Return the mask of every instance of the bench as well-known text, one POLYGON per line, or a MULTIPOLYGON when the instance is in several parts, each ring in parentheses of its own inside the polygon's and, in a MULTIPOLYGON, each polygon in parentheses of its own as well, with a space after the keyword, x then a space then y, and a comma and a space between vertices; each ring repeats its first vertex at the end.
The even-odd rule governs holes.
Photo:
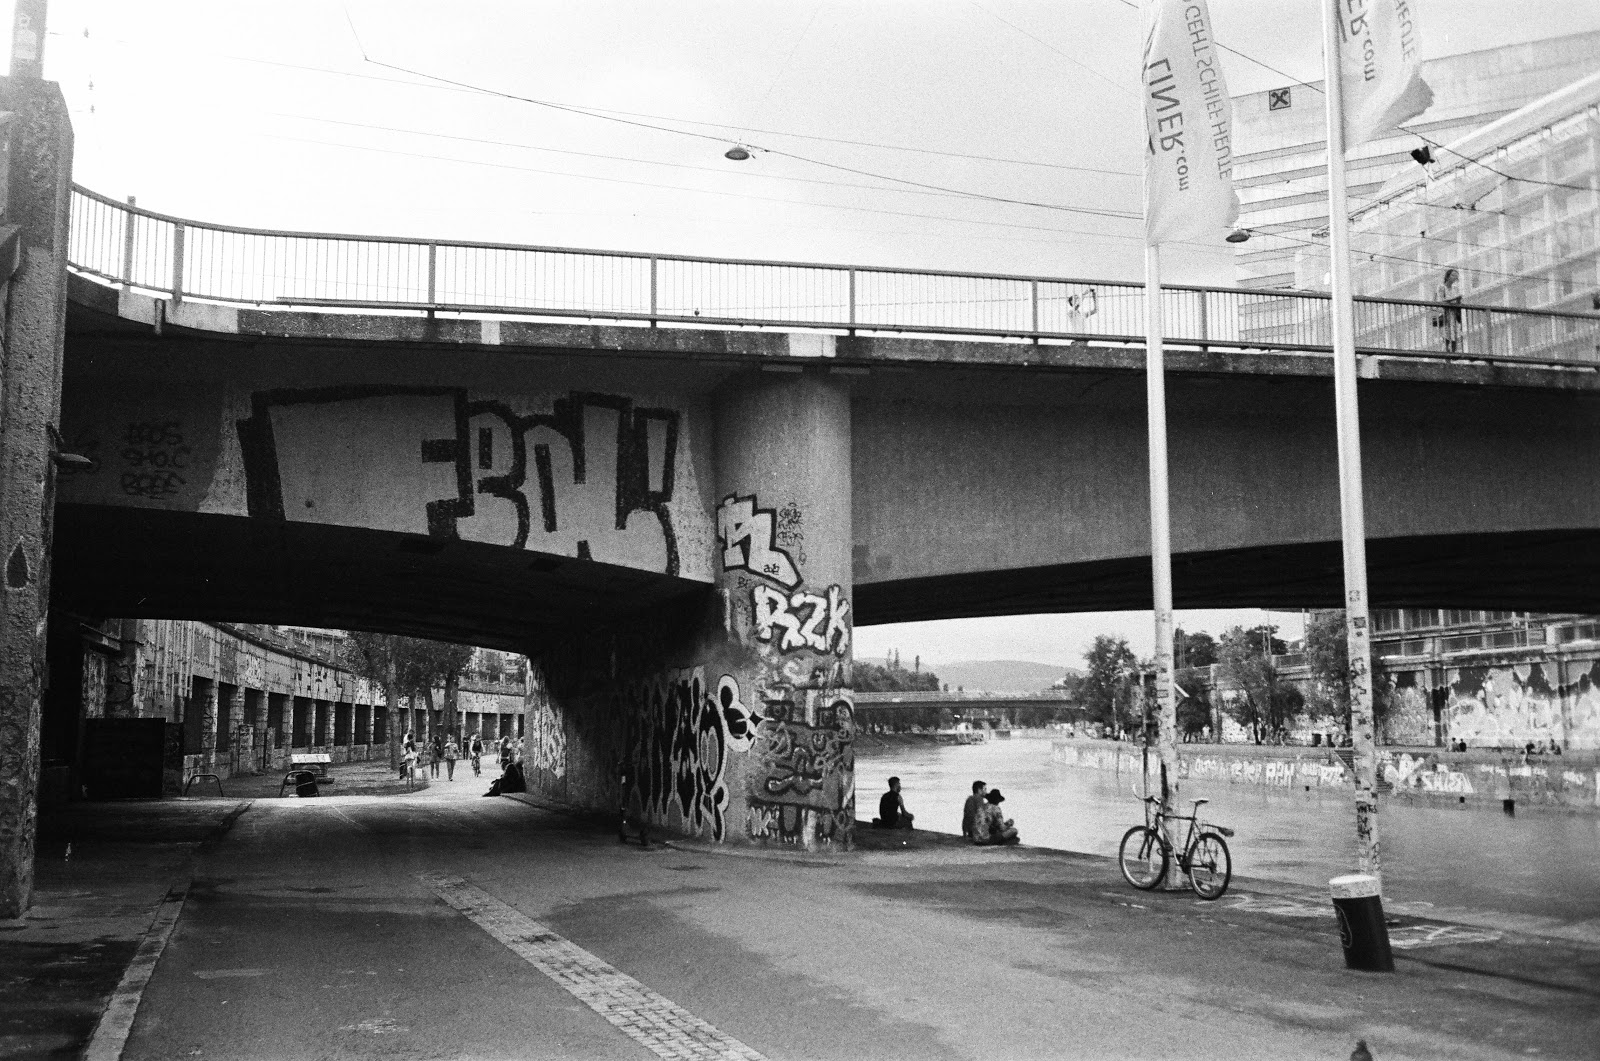
POLYGON ((331 763, 331 754, 325 753, 291 753, 289 759, 290 769, 295 770, 303 769, 310 770, 318 775, 319 781, 327 777, 328 767, 331 763))

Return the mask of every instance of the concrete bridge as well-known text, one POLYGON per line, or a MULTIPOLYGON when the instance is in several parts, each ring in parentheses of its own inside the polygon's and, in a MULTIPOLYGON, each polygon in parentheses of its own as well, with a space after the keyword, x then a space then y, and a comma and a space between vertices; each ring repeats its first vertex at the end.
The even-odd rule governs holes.
MULTIPOLYGON (((816 844, 842 841, 852 824, 850 637, 855 622, 1150 606, 1142 349, 1106 318, 1134 296, 1107 282, 1033 280, 1025 321, 912 321, 919 274, 873 272, 875 318, 865 320, 862 270, 848 270, 842 309, 794 320, 795 278, 772 280, 755 300, 782 310, 730 309, 726 270, 829 271, 830 266, 648 261, 650 305, 620 309, 614 255, 240 231, 133 211, 80 192, 73 247, 96 247, 84 225, 124 234, 123 270, 83 261, 71 279, 61 427, 65 447, 93 461, 61 478, 56 531, 56 598, 72 610, 386 629, 527 651, 541 661, 541 708, 529 714, 532 781, 557 797, 597 806, 616 800, 616 763, 633 763, 649 812, 667 827, 711 837, 816 844), (544 302, 517 306, 495 279, 492 305, 463 301, 461 256, 472 251, 522 260, 544 302), (1081 331, 1043 330, 1038 290, 1076 290, 1081 331), (573 289, 552 293, 528 260, 591 258, 573 289), (402 285, 396 247, 428 267, 402 285), (724 273, 664 285, 686 263, 724 273), (697 318, 682 307, 720 297, 722 307, 697 318), (354 274, 355 294, 318 293, 354 274), (269 272, 285 295, 250 287, 269 272), (662 306, 661 287, 674 286, 682 305, 662 306)), ((1592 355, 1575 358, 1594 319, 1543 321, 1567 346, 1498 350, 1508 332, 1482 309, 1481 357, 1424 350, 1426 305, 1368 305, 1362 391, 1373 603, 1568 609, 1592 608, 1600 557, 1600 497, 1590 488, 1600 447, 1600 382, 1592 355)), ((1341 581, 1331 384, 1314 295, 1245 293, 1185 289, 1169 370, 1175 576, 1178 606, 1337 604, 1341 581)), ((929 284, 1011 284, 1011 278, 931 277, 929 284)))
MULTIPOLYGON (((7 515, 7 723, 24 727, 9 814, 28 818, 27 726, 37 727, 38 669, 28 670, 50 578, 57 606, 80 614, 276 622, 391 630, 526 651, 538 660, 528 721, 531 784, 585 806, 616 806, 620 765, 662 827, 721 840, 820 845, 849 842, 854 815, 851 635, 855 622, 1149 606, 1140 290, 1104 281, 953 274, 250 230, 149 213, 70 187, 70 132, 56 91, 7 88, 32 110, 11 171, 28 177, 12 204, 26 261, 7 332, 8 414, 7 515)), ((1360 314, 1372 602, 1558 609, 1591 608, 1599 563, 1600 497, 1592 487, 1600 436, 1595 317, 1467 306, 1462 352, 1430 351, 1429 304, 1367 301, 1360 314)), ((1178 605, 1317 605, 1339 600, 1338 510, 1324 295, 1179 287, 1168 298, 1175 579, 1178 605)))

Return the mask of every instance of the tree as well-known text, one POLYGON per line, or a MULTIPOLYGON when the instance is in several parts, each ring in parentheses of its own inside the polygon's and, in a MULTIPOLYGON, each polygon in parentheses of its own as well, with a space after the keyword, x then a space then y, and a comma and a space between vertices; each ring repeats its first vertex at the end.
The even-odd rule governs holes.
MULTIPOLYGON (((442 684, 449 716, 444 725, 446 731, 455 729, 456 693, 460 677, 476 650, 471 646, 387 634, 349 632, 348 664, 354 673, 384 686, 387 708, 393 721, 400 693, 407 695, 414 708, 420 692, 428 711, 426 718, 430 724, 435 710, 433 689, 442 684)), ((403 727, 391 724, 391 755, 396 754, 403 727)))
POLYGON ((856 662, 852 670, 852 687, 860 692, 939 691, 941 686, 936 674, 929 672, 909 672, 892 662, 888 667, 868 662, 856 662))
MULTIPOLYGON (((1346 612, 1341 609, 1313 611, 1306 624, 1305 655, 1316 699, 1338 722, 1348 737, 1351 732, 1351 669, 1349 663, 1346 612)), ((1381 725, 1392 709, 1394 684, 1381 660, 1375 654, 1370 662, 1375 721, 1381 725)))
POLYGON ((1183 739, 1192 741, 1199 737, 1213 724, 1211 667, 1217 661, 1217 643, 1209 633, 1200 632, 1191 634, 1178 627, 1174 639, 1174 675, 1176 683, 1176 708, 1178 727, 1183 739))
POLYGON ((1281 681, 1271 657, 1286 652, 1286 644, 1275 637, 1276 627, 1258 626, 1247 630, 1236 625, 1223 635, 1218 651, 1218 670, 1221 683, 1235 695, 1224 698, 1224 708, 1237 722, 1251 731, 1254 742, 1260 745, 1266 737, 1280 735, 1304 708, 1304 697, 1293 685, 1281 681))
POLYGON ((1116 728, 1122 724, 1132 725, 1132 706, 1138 698, 1138 661, 1124 639, 1099 634, 1083 656, 1088 666, 1078 688, 1078 699, 1088 719, 1116 728))

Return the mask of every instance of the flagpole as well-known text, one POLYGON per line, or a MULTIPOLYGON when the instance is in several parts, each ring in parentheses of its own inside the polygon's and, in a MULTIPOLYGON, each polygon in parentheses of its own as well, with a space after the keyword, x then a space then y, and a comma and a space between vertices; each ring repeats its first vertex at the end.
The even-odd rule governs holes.
POLYGON ((1350 276, 1343 105, 1339 51, 1341 34, 1338 19, 1339 0, 1322 0, 1328 163, 1333 355, 1344 574, 1344 602, 1347 624, 1352 739, 1356 780, 1355 803, 1359 869, 1382 883, 1376 791, 1376 749, 1370 652, 1370 635, 1364 509, 1351 280, 1350 276))
MULTIPOLYGON (((1164 384, 1164 323, 1161 297, 1160 252, 1158 243, 1145 245, 1146 287, 1146 368, 1151 550, 1156 677, 1159 712, 1158 742, 1162 808, 1167 814, 1166 835, 1176 851, 1179 840, 1173 815, 1178 813, 1178 776, 1173 661, 1174 626, 1172 592, 1166 399, 1164 384)), ((1163 889, 1174 890, 1186 887, 1176 859, 1171 859, 1163 889)))

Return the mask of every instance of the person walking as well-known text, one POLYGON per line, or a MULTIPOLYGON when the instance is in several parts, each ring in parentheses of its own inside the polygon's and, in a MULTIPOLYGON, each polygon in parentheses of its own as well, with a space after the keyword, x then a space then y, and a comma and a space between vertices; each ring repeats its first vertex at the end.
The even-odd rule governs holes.
POLYGON ((480 734, 473 734, 469 746, 469 751, 473 772, 475 777, 481 776, 481 760, 484 748, 480 734))
POLYGON ((403 740, 399 779, 408 781, 413 777, 418 755, 418 748, 413 733, 407 731, 403 740))
POLYGON ((441 735, 435 734, 430 743, 428 754, 430 777, 436 780, 440 775, 440 763, 443 757, 443 744, 441 735))
POLYGON ((453 780, 453 775, 455 764, 460 755, 460 749, 454 738, 450 737, 446 741, 443 752, 447 773, 446 780, 453 780))

